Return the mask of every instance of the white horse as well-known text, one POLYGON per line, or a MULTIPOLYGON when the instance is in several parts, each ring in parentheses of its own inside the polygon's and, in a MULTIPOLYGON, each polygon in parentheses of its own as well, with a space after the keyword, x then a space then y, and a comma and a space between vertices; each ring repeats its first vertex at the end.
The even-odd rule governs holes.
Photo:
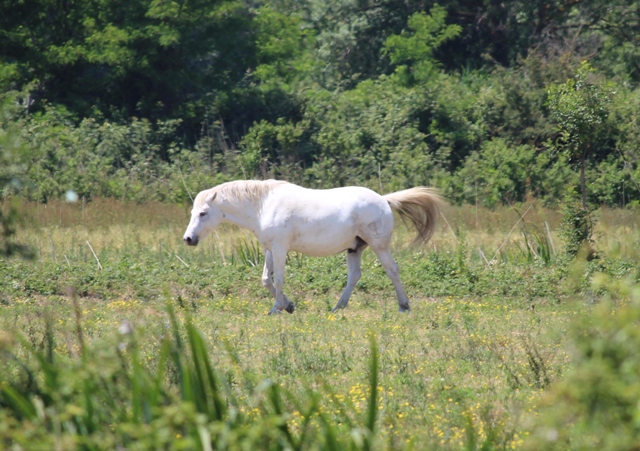
POLYGON ((442 199, 430 188, 416 187, 382 196, 364 187, 348 187, 325 190, 308 189, 283 181, 268 180, 264 181, 235 181, 225 183, 199 193, 195 199, 189 224, 183 238, 187 245, 194 246, 222 222, 232 223, 251 231, 266 251, 262 282, 275 298, 275 303, 269 314, 279 313, 284 310, 292 314, 295 306, 283 293, 286 257, 290 250, 313 256, 327 256, 347 250, 348 273, 347 284, 338 302, 332 311, 346 307, 353 290, 361 275, 361 255, 368 245, 375 252, 395 288, 400 311, 410 311, 409 302, 401 283, 398 266, 390 253, 390 244, 394 223, 393 210, 399 213, 403 220, 412 222, 419 233, 414 242, 423 243, 429 240, 434 231, 442 199))

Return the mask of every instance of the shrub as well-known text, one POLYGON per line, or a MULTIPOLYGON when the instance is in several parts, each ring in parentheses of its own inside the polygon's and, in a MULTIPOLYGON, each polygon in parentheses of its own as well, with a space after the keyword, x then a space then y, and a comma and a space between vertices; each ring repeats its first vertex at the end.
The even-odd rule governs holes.
POLYGON ((563 216, 560 233, 565 245, 565 251, 569 257, 575 257, 582 246, 592 243, 591 236, 593 229, 593 222, 592 215, 590 211, 581 207, 576 201, 572 201, 570 196, 562 208, 563 216))
POLYGON ((597 306, 592 316, 576 326, 573 332, 573 343, 574 365, 562 382, 553 389, 547 397, 544 408, 535 423, 531 437, 525 449, 576 449, 627 450, 638 449, 640 442, 640 357, 640 286, 629 280, 618 280, 602 275, 596 275, 592 280, 593 289, 606 291, 609 299, 597 306))

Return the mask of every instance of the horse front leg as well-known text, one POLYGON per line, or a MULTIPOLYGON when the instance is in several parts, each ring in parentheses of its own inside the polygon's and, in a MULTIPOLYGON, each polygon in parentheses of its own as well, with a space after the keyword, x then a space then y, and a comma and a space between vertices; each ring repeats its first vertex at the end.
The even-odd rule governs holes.
MULTIPOLYGON (((262 282, 263 286, 267 288, 274 298, 277 298, 276 293, 276 289, 274 285, 272 280, 273 270, 273 259, 271 251, 266 250, 265 255, 265 262, 262 277, 262 282)), ((286 310, 292 313, 294 309, 293 303, 283 293, 287 306, 286 310)))
POLYGON ((292 314, 294 310, 294 304, 284 295, 283 290, 284 280, 285 276, 286 252, 277 252, 271 252, 272 258, 273 283, 275 290, 275 303, 269 314, 279 313, 284 310, 292 314))

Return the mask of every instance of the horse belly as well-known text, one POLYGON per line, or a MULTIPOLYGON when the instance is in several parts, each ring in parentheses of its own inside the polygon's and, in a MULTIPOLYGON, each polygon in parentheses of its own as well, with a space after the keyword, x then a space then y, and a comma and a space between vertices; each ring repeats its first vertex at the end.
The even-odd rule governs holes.
POLYGON ((355 247, 356 243, 356 235, 352 227, 341 227, 334 224, 326 227, 300 227, 293 235, 290 246, 290 250, 302 253, 307 255, 320 257, 333 255, 355 247))

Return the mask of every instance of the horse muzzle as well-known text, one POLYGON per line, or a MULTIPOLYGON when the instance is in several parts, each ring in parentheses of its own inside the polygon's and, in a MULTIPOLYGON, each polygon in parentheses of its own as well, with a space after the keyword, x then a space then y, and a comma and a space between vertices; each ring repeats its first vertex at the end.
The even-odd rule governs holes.
POLYGON ((192 246, 196 246, 198 243, 198 238, 196 237, 185 236, 183 239, 186 245, 192 246))

